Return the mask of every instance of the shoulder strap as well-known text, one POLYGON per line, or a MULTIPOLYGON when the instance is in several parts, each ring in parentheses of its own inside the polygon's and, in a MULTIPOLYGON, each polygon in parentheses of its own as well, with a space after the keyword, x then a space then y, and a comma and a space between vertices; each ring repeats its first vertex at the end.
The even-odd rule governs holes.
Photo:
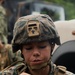
POLYGON ((25 72, 26 67, 24 63, 25 62, 20 61, 16 61, 18 62, 15 62, 11 65, 7 67, 1 71, 0 70, 0 75, 9 75, 7 74, 14 75, 18 75, 22 73, 24 70, 25 72))
POLYGON ((66 73, 66 67, 62 66, 56 66, 54 73, 54 75, 65 75, 66 73))

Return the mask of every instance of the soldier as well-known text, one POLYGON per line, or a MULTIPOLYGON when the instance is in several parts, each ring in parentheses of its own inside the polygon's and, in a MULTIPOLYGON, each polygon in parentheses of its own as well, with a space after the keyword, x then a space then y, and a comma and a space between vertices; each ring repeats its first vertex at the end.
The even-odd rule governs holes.
MULTIPOLYGON (((6 11, 4 7, 2 6, 4 2, 4 0, 0 0, 0 71, 4 69, 9 63, 8 64, 9 59, 8 61, 8 55, 7 57, 8 54, 6 45, 7 43, 7 27, 6 16, 5 18, 6 14, 6 11)), ((8 48, 9 48, 9 47, 8 46, 8 48)))
POLYGON ((12 52, 12 47, 9 43, 8 45, 7 37, 8 33, 7 26, 6 15, 6 11, 4 7, 2 6, 5 0, 0 0, 0 71, 1 71, 10 65, 14 62, 18 61, 20 58, 19 56, 21 56, 17 54, 21 54, 19 52, 15 53, 12 52))
POLYGON ((24 16, 18 19, 18 20, 15 24, 14 31, 14 35, 12 43, 13 52, 15 52, 19 50, 21 50, 22 57, 24 58, 24 62, 21 62, 21 64, 24 63, 24 66, 19 64, 18 62, 17 66, 16 65, 11 67, 11 70, 9 67, 9 70, 5 71, 8 75, 8 71, 10 74, 11 75, 74 75, 74 74, 68 71, 67 71, 66 67, 62 66, 56 66, 56 65, 52 63, 51 58, 52 53, 55 46, 55 44, 60 45, 60 38, 56 29, 52 20, 48 15, 43 14, 40 14, 36 15, 32 15, 24 16), (17 69, 15 67, 20 67, 19 70, 15 70, 17 69))

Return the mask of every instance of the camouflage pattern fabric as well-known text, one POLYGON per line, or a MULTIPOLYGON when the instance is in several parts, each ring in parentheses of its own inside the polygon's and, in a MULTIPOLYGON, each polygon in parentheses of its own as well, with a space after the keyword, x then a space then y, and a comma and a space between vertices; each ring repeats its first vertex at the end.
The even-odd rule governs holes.
POLYGON ((1 71, 13 63, 17 61, 22 61, 23 59, 21 56, 21 52, 19 51, 15 53, 12 52, 12 46, 8 44, 7 44, 1 49, 0 50, 0 71, 1 71))
MULTIPOLYGON (((53 22, 49 16, 46 15, 29 15, 29 16, 22 17, 16 22, 16 24, 15 24, 15 28, 14 28, 14 39, 13 40, 14 40, 14 43, 16 43, 16 44, 19 43, 20 44, 24 42, 25 43, 25 42, 29 42, 29 39, 31 41, 31 40, 34 41, 33 39, 30 39, 28 35, 29 33, 28 32, 27 29, 28 27, 26 28, 27 25, 29 25, 27 24, 29 22, 30 23, 32 21, 33 24, 37 24, 40 25, 40 28, 39 28, 35 31, 35 33, 40 35, 31 36, 31 37, 34 37, 37 36, 38 39, 37 40, 45 40, 45 39, 51 39, 55 37, 59 37, 57 30, 55 28, 54 24, 53 24, 53 22), (36 33, 37 30, 39 33, 36 33), (53 31, 53 32, 49 32, 49 31, 53 31), (48 29, 49 31, 46 30, 48 29), (18 35, 20 36, 18 37, 18 35), (23 36, 21 37, 21 35, 23 36), (36 16, 34 17, 34 16, 36 16), (46 24, 44 25, 44 24, 46 24), (45 25, 47 25, 45 26, 45 25), (30 21, 30 22, 29 21, 30 21), (41 25, 40 25, 41 24, 41 25), (25 28, 24 27, 25 27, 25 28), (25 29, 26 28, 26 29, 25 29), (38 36, 39 36, 39 37, 38 36), (22 38, 22 39, 21 39, 22 38)), ((30 31, 30 33, 33 33, 30 31)), ((36 39, 35 40, 36 40, 36 39)))
POLYGON ((4 8, 0 5, 0 40, 1 40, 5 43, 7 43, 7 37, 8 33, 7 26, 6 16, 6 12, 4 8))
POLYGON ((4 68, 10 64, 9 57, 11 56, 7 56, 10 54, 8 53, 9 51, 6 47, 5 49, 5 45, 1 50, 0 48, 0 71, 4 69, 4 68))
MULTIPOLYGON (((26 65, 22 62, 21 62, 17 64, 13 66, 12 66, 9 68, 5 70, 0 72, 0 75, 22 75, 22 72, 28 73, 30 75, 28 72, 28 67, 26 67, 26 65), (22 67, 22 68, 21 69, 21 67, 22 67)), ((71 75, 75 75, 75 74, 73 74, 73 73, 66 70, 66 67, 62 66, 56 66, 55 64, 51 63, 51 69, 48 75, 71 75)))
POLYGON ((8 68, 3 69, 5 70, 0 71, 0 75, 18 75, 24 71, 25 69, 26 68, 24 63, 20 61, 16 62, 16 63, 13 67, 12 65, 7 67, 8 68))
POLYGON ((5 35, 1 33, 0 36, 0 40, 3 44, 7 44, 7 37, 5 35))
POLYGON ((10 64, 12 60, 12 56, 11 58, 12 54, 10 57, 10 53, 11 49, 10 51, 11 47, 10 48, 8 44, 7 43, 7 34, 8 36, 7 32, 8 34, 7 29, 7 25, 6 16, 6 12, 4 8, 0 5, 0 72, 2 70, 9 65, 10 65, 10 64), (1 46, 1 45, 3 45, 2 49, 1 46))
POLYGON ((6 45, 5 44, 1 50, 0 48, 0 71, 4 69, 6 67, 11 64, 13 57, 12 53, 11 52, 11 47, 10 47, 6 45))

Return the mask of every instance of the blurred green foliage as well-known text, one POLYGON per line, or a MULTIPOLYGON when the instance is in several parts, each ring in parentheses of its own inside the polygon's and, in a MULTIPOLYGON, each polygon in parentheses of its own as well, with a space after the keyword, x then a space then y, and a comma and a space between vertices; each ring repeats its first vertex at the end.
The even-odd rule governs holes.
POLYGON ((43 0, 45 1, 52 2, 50 3, 55 3, 64 7, 65 11, 65 14, 66 18, 65 16, 66 20, 75 19, 75 0, 43 0))

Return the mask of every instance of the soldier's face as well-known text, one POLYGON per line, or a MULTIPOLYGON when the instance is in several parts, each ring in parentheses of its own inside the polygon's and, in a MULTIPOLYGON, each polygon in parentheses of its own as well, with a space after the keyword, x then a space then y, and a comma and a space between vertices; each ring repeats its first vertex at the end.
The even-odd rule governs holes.
POLYGON ((46 62, 50 59, 51 50, 51 46, 48 41, 43 41, 45 42, 37 42, 29 43, 23 46, 22 51, 22 53, 24 57, 26 63, 31 66, 39 65, 46 62))

